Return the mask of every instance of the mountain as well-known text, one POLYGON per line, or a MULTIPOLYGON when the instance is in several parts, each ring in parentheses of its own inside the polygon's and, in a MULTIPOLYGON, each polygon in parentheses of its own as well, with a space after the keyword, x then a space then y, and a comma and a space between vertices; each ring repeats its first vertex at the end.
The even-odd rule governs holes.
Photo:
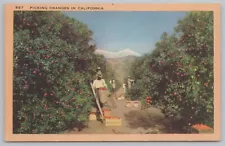
POLYGON ((129 56, 122 57, 116 58, 106 58, 107 63, 107 67, 108 66, 112 69, 113 73, 113 75, 115 78, 116 79, 121 83, 119 84, 123 84, 124 83, 124 79, 127 78, 128 75, 130 75, 130 72, 129 72, 133 62, 139 57, 129 55, 129 56))
POLYGON ((112 76, 112 78, 115 78, 119 83, 121 85, 124 83, 124 79, 127 78, 128 75, 130 75, 130 69, 132 65, 132 64, 137 58, 141 56, 141 55, 129 49, 125 49, 117 52, 111 52, 106 50, 100 49, 98 49, 94 52, 97 54, 103 55, 105 57, 107 65, 107 68, 109 68, 112 70, 112 74, 109 76, 112 76))
POLYGON ((141 55, 129 49, 125 49, 117 52, 112 52, 100 49, 98 49, 94 52, 97 54, 101 54, 102 55, 106 57, 104 58, 118 58, 130 56, 134 56, 138 57, 141 56, 141 55))

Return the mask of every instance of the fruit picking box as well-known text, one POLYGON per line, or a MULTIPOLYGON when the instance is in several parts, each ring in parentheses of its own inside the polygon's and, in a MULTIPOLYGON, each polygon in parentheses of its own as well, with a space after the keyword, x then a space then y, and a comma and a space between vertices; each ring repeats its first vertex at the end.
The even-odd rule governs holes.
POLYGON ((111 110, 109 109, 102 109, 103 113, 104 116, 107 117, 111 115, 111 110))
POLYGON ((97 120, 96 113, 95 112, 91 112, 89 116, 89 120, 92 121, 93 120, 97 120))
POLYGON ((122 119, 118 117, 114 116, 115 117, 111 116, 107 116, 109 117, 105 117, 105 126, 121 126, 122 124, 122 119))
POLYGON ((200 124, 195 124, 197 125, 193 125, 191 128, 191 133, 195 133, 204 134, 208 133, 209 134, 214 132, 213 128, 210 127, 206 125, 200 124))
POLYGON ((116 99, 118 100, 122 100, 126 98, 123 96, 121 96, 116 99))
POLYGON ((126 103, 126 107, 132 107, 132 102, 131 101, 127 101, 126 103))
POLYGON ((138 101, 134 101, 133 103, 133 107, 139 107, 139 102, 138 101))

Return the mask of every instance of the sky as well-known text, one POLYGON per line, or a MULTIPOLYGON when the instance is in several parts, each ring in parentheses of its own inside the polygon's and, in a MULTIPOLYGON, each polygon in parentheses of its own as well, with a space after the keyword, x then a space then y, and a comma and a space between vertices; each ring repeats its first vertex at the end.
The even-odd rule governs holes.
POLYGON ((96 44, 98 49, 101 49, 114 52, 119 51, 125 49, 130 49, 142 55, 151 52, 154 48, 156 42, 160 40, 160 37, 164 31, 170 34, 173 32, 178 20, 183 18, 186 12, 126 12, 113 12, 65 12, 65 14, 82 22, 88 25, 88 28, 93 31, 93 38, 96 44))

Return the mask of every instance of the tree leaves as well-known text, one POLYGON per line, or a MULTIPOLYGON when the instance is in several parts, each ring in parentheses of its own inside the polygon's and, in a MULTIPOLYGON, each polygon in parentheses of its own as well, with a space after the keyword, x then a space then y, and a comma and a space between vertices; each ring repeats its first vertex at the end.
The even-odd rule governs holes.
POLYGON ((212 12, 190 12, 181 20, 179 20, 177 25, 175 28, 175 34, 169 36, 167 33, 163 33, 160 41, 156 43, 155 48, 152 53, 140 58, 140 62, 133 65, 134 70, 133 71, 138 84, 137 84, 129 91, 130 97, 137 98, 136 94, 144 99, 146 98, 146 93, 153 98, 153 103, 157 105, 162 104, 161 106, 164 114, 174 120, 180 120, 184 128, 192 124, 200 122, 212 126, 213 114, 212 108, 213 106, 213 89, 209 89, 209 83, 213 83, 213 21, 212 12), (141 87, 141 92, 137 89, 141 87), (145 73, 149 71, 149 74, 145 73))
POLYGON ((14 13, 14 59, 14 77, 13 81, 14 109, 14 132, 19 133, 56 133, 63 130, 72 124, 79 125, 86 122, 91 105, 92 91, 89 86, 90 79, 94 76, 97 66, 101 66, 104 70, 105 62, 102 56, 94 55, 95 45, 90 46, 89 43, 92 33, 85 24, 65 16, 60 12, 20 12, 18 11, 14 13), (35 113, 35 117, 34 115, 30 113, 35 113))

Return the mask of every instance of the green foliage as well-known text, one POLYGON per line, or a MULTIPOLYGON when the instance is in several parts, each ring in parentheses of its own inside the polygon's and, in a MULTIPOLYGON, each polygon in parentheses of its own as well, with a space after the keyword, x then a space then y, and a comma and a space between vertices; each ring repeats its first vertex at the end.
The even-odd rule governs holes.
POLYGON ((133 65, 133 69, 132 71, 137 81, 136 85, 129 91, 129 96, 135 99, 141 99, 143 102, 146 96, 151 96, 154 104, 160 106, 164 114, 173 121, 180 124, 175 126, 180 126, 183 130, 187 131, 190 125, 198 123, 206 124, 213 127, 213 52, 213 12, 189 12, 184 19, 179 21, 175 29, 176 32, 172 35, 168 35, 167 33, 163 33, 160 41, 156 45, 155 51, 143 57, 133 65))
POLYGON ((92 33, 85 24, 65 16, 59 12, 14 12, 14 46, 13 87, 13 96, 14 102, 13 106, 14 110, 14 133, 56 133, 72 126, 81 127, 84 125, 88 118, 88 113, 90 109, 93 96, 89 83, 95 75, 97 66, 102 67, 104 73, 105 61, 102 56, 94 54, 95 46, 88 44, 91 41, 92 33))

